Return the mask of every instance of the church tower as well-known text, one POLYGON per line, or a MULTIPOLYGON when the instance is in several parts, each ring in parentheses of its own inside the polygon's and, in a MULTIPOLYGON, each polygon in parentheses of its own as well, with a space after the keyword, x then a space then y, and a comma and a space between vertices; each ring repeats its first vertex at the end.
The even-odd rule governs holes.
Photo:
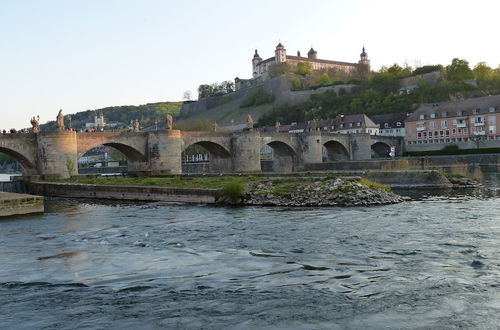
POLYGON ((257 50, 256 48, 252 61, 252 66, 253 78, 257 78, 259 75, 259 70, 258 65, 262 60, 262 59, 259 55, 257 50))
POLYGON ((281 41, 276 47, 275 54, 275 62, 278 63, 286 62, 286 50, 282 44, 281 45, 281 41))

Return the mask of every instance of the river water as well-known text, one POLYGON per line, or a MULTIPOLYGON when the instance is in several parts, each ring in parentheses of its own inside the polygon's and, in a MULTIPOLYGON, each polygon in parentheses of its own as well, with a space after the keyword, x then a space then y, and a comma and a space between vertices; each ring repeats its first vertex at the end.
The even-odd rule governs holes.
POLYGON ((485 189, 451 194, 431 195, 414 194, 412 200, 397 205, 347 208, 229 207, 196 206, 162 203, 134 203, 55 199, 47 201, 45 215, 15 217, 0 221, 0 329, 374 329, 497 329, 500 322, 500 188, 498 174, 492 174, 485 189))

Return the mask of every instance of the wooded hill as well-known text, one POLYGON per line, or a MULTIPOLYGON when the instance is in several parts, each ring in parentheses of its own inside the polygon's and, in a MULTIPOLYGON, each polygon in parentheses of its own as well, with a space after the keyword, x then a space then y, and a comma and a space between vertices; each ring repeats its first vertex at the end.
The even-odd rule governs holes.
MULTIPOLYGON (((117 128, 125 128, 134 120, 139 120, 142 127, 150 126, 154 125, 157 119, 159 123, 163 123, 167 114, 174 116, 178 115, 182 102, 159 102, 157 103, 152 103, 136 106, 129 105, 123 106, 115 106, 92 110, 88 110, 72 114, 65 113, 65 126, 69 127, 70 123, 69 117, 71 117, 71 127, 78 129, 85 128, 86 122, 94 122, 94 115, 103 114, 106 123, 117 123, 117 128)), ((57 127, 55 121, 51 121, 41 125, 42 130, 55 130, 57 127)))

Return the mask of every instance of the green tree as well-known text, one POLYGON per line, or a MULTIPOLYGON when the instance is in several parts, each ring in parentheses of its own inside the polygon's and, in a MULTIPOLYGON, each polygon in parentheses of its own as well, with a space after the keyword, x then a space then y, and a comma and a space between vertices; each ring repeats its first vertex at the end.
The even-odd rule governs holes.
POLYGON ((322 74, 322 75, 317 78, 315 86, 323 86, 331 84, 332 82, 329 75, 326 72, 322 74))
POLYGON ((441 65, 440 64, 438 65, 429 65, 420 67, 415 69, 412 73, 413 76, 424 74, 432 72, 437 71, 445 72, 445 68, 441 65))
POLYGON ((447 79, 454 82, 461 82, 468 79, 473 79, 474 77, 472 70, 470 69, 468 61, 462 59, 454 58, 449 66, 446 67, 447 79))
POLYGON ((271 66, 269 70, 271 78, 273 78, 290 72, 290 66, 288 63, 284 62, 280 63, 276 63, 272 65, 271 66))
POLYGON ((473 71, 474 77, 479 81, 483 82, 491 80, 494 70, 488 66, 487 66, 485 62, 480 62, 474 67, 473 71))
POLYGON ((303 75, 312 74, 312 67, 310 63, 306 62, 299 62, 297 65, 296 69, 296 73, 300 75, 303 75))

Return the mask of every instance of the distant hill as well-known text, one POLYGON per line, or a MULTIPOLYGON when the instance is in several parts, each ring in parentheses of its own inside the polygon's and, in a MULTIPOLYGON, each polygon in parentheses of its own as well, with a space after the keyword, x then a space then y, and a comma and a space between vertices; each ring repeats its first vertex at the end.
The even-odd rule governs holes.
MULTIPOLYGON (((94 116, 98 114, 103 114, 106 123, 118 123, 118 127, 125 127, 130 124, 131 121, 137 119, 140 121, 142 127, 154 125, 155 121, 164 122, 165 116, 169 114, 175 117, 179 114, 180 108, 183 102, 160 102, 156 103, 152 103, 136 106, 131 105, 107 107, 99 109, 82 111, 75 114, 68 114, 63 112, 65 116, 65 125, 69 128, 71 116, 71 127, 78 129, 84 128, 86 123, 94 121, 94 116)), ((55 130, 57 127, 55 121, 51 121, 41 125, 41 130, 55 130)))

